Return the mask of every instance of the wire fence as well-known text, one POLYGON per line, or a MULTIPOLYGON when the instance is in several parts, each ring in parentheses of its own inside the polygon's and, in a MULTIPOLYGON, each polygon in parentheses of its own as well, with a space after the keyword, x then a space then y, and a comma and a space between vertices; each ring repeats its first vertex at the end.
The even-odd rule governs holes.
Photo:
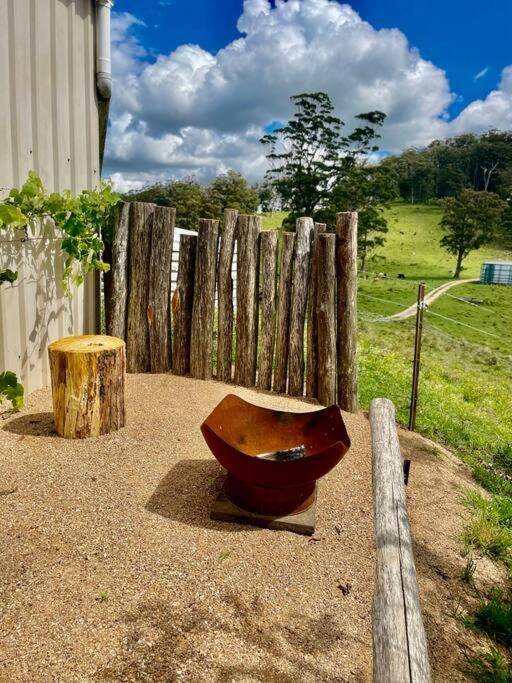
MULTIPOLYGON (((493 354, 496 350, 496 345, 491 349, 483 344, 478 343, 464 335, 464 329, 479 334, 483 338, 503 341, 504 336, 470 323, 431 309, 427 300, 423 305, 424 323, 421 335, 427 340, 438 334, 453 342, 460 343, 462 339, 470 345, 493 354), (461 332, 460 337, 445 331, 443 322, 457 327, 461 332), (433 324, 437 320, 441 324, 433 324)), ((375 296, 359 290, 358 296, 366 300, 378 302, 395 307, 399 311, 410 308, 414 310, 410 317, 398 319, 390 315, 382 315, 359 309, 359 320, 370 323, 399 323, 416 316, 419 305, 418 301, 408 304, 386 296, 375 296)), ((403 372, 402 381, 395 384, 391 390, 395 395, 391 397, 395 403, 398 412, 404 414, 412 410, 412 403, 410 397, 410 387, 403 386, 403 372)), ((489 307, 462 297, 455 296, 444 291, 442 295, 490 314, 496 314, 496 311, 489 307)), ((396 280, 404 284, 403 278, 394 278, 378 274, 380 279, 396 280)), ((512 347, 510 351, 499 349, 505 358, 512 353, 512 347)), ((436 347, 423 349, 423 353, 435 352, 436 347)), ((413 350, 411 346, 411 382, 412 380, 413 350)), ((421 413, 421 387, 418 407, 421 413)), ((407 282, 417 289, 417 283, 407 282)), ((411 333, 411 328, 407 327, 408 332, 411 333)), ((432 291, 438 288, 428 288, 432 291)))

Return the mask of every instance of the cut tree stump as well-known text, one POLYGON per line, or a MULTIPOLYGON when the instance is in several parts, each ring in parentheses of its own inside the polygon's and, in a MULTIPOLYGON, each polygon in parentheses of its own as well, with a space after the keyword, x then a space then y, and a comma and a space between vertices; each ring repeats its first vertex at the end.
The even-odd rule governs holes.
POLYGON ((118 430, 125 425, 124 383, 125 379, 125 343, 120 338, 98 335, 88 335, 63 338, 48 345, 51 373, 53 405, 56 430, 59 435, 68 438, 83 438, 105 434, 118 430))

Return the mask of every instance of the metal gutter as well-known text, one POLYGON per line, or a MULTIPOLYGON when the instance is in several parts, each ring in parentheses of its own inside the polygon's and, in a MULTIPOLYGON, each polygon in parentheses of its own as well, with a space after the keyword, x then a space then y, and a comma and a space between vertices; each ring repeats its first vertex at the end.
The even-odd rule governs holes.
POLYGON ((113 0, 96 0, 96 83, 98 99, 99 115, 100 150, 100 171, 103 164, 103 158, 108 124, 109 108, 112 90, 111 51, 111 10, 114 4, 113 0))

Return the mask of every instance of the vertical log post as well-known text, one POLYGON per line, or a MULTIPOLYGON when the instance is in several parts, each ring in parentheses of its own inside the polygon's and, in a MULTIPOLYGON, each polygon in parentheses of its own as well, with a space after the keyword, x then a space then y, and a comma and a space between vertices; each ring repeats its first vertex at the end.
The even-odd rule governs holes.
POLYGON ((149 337, 149 329, 147 313, 149 298, 148 282, 149 278, 149 265, 153 216, 155 205, 141 202, 134 202, 132 206, 132 216, 129 240, 129 288, 127 334, 127 368, 130 373, 141 373, 148 372, 150 368, 149 337))
POLYGON ((231 382, 232 375, 233 314, 233 292, 232 265, 235 241, 235 230, 237 221, 238 211, 233 209, 225 209, 223 226, 221 231, 218 278, 218 337, 217 360, 217 379, 224 382, 231 382))
POLYGON ((309 280, 309 256, 311 236, 314 226, 312 218, 298 218, 296 225, 296 234, 293 265, 292 270, 289 343, 289 355, 288 366, 289 380, 288 393, 293 396, 303 396, 305 363, 304 356, 304 328, 309 280))
POLYGON ((111 335, 126 341, 127 308, 128 292, 128 249, 131 203, 125 202, 119 206, 114 224, 111 251, 110 292, 105 291, 105 297, 109 302, 107 310, 107 332, 111 335))
POLYGON ((217 255, 219 221, 210 219, 200 219, 197 242, 192 318, 191 341, 190 370, 192 376, 199 379, 212 379, 212 361, 214 314, 217 255))
POLYGON ((336 238, 334 234, 323 233, 317 236, 317 248, 318 276, 316 310, 316 322, 318 347, 317 352, 318 381, 317 392, 318 399, 321 404, 327 406, 334 404, 336 400, 337 379, 336 372, 336 278, 335 260, 336 238))
POLYGON ((236 335, 235 384, 250 387, 255 385, 258 329, 258 292, 259 258, 259 237, 261 220, 258 216, 239 215, 237 226, 237 300, 236 335))
POLYGON ((338 404, 344 410, 351 412, 356 412, 358 407, 357 354, 357 230, 358 218, 356 212, 344 212, 336 214, 336 240, 337 294, 337 329, 338 337, 337 342, 338 400, 338 404))
POLYGON ((261 311, 262 315, 260 348, 258 374, 258 387, 265 390, 271 390, 275 338, 276 330, 276 282, 277 258, 278 232, 274 230, 261 233, 260 238, 262 288, 261 311))
POLYGON ((188 235, 182 234, 180 238, 180 243, 177 282, 172 301, 173 325, 173 373, 184 376, 190 372, 190 356, 192 315, 194 292, 195 260, 196 260, 197 239, 196 235, 188 235))
POLYGON ((170 277, 176 210, 172 208, 156 206, 154 210, 151 243, 151 249, 149 269, 149 287, 147 313, 149 332, 150 370, 154 373, 161 373, 168 372, 171 366, 171 331, 170 308, 170 277))
POLYGON ((326 230, 326 224, 320 223, 315 223, 312 238, 310 252, 310 274, 309 291, 307 309, 307 341, 306 364, 306 397, 315 398, 318 396, 318 346, 316 314, 317 300, 318 254, 318 249, 319 235, 326 230))
POLYGON ((291 278, 293 256, 295 240, 295 234, 290 232, 284 232, 282 238, 282 249, 279 282, 278 307, 278 319, 276 343, 273 390, 279 393, 285 393, 287 388, 288 345, 290 312, 291 278))

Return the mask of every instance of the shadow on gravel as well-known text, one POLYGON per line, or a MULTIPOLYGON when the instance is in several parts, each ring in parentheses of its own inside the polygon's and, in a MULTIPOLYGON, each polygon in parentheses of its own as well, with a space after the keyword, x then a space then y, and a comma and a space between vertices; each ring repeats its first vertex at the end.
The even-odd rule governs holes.
POLYGON ((161 481, 146 504, 145 509, 150 512, 175 521, 195 527, 213 530, 232 531, 255 531, 260 529, 250 526, 214 521, 209 518, 211 506, 222 488, 225 473, 222 467, 213 459, 185 459, 177 463, 161 481))
POLYGON ((9 432, 24 436, 33 436, 58 437, 55 428, 53 412, 44 412, 42 413, 26 414, 8 420, 2 427, 3 431, 9 432))

